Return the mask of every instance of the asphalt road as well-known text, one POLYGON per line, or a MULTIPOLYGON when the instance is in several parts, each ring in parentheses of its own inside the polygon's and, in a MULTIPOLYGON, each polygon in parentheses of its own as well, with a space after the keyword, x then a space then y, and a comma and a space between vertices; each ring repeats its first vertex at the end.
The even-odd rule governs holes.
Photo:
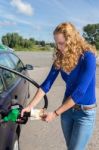
MULTIPOLYGON (((59 116, 58 118, 51 122, 52 123, 48 123, 41 121, 30 121, 25 125, 23 126, 20 139, 20 144, 21 150, 66 150, 66 148, 64 138, 62 132, 60 121, 60 120, 59 116)), ((34 65, 34 69, 33 71, 29 71, 30 77, 32 78, 40 84, 45 78, 48 73, 50 66, 52 62, 52 53, 44 52, 40 53, 42 52, 37 53, 35 52, 25 52, 27 53, 22 52, 18 52, 19 57, 22 59, 25 64, 30 64, 34 65)), ((59 75, 57 79, 52 87, 50 91, 47 95, 49 100, 49 104, 48 111, 52 111, 61 105, 62 100, 65 88, 64 82, 62 80, 59 75)), ((97 115, 96 126, 94 132, 94 133, 90 142, 87 150, 99 150, 99 111, 97 108, 97 115)), ((96 91, 97 103, 99 103, 99 79, 99 67, 97 67, 96 76, 96 91)), ((31 88, 31 97, 33 97, 36 91, 36 87, 35 89, 32 85, 31 88)), ((43 99, 42 102, 36 107, 41 108, 43 105, 43 99)), ((28 99, 27 104, 29 101, 28 99)))

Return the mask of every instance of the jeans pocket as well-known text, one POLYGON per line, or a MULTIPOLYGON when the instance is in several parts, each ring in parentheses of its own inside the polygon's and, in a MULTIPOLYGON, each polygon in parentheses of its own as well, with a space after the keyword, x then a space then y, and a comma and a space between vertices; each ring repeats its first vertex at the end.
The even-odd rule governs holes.
POLYGON ((94 125, 96 120, 96 108, 93 108, 89 110, 82 110, 82 116, 85 123, 86 121, 87 125, 94 125))
POLYGON ((82 111, 84 114, 89 116, 97 114, 96 113, 96 107, 88 110, 86 110, 82 109, 82 111))

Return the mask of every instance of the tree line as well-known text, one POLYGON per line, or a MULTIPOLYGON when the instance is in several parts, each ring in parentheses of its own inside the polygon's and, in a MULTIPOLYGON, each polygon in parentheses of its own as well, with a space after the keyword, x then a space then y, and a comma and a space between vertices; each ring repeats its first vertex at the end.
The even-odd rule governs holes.
POLYGON ((40 47, 38 48, 43 47, 49 46, 53 48, 54 47, 54 43, 46 43, 46 42, 42 40, 43 41, 38 41, 33 38, 29 38, 29 39, 24 38, 17 33, 7 33, 6 35, 2 36, 2 40, 1 38, 3 44, 9 46, 11 48, 15 48, 16 49, 20 48, 25 49, 23 48, 31 49, 35 46, 39 46, 40 47))
MULTIPOLYGON (((6 35, 2 36, 2 40, 1 38, 3 44, 9 46, 9 47, 17 49, 17 50, 21 49, 25 50, 23 49, 40 49, 45 50, 50 49, 52 48, 53 50, 54 46, 54 43, 48 43, 42 40, 43 41, 38 41, 33 38, 29 38, 29 39, 24 38, 17 33, 7 33, 6 35)), ((91 44, 96 46, 97 50, 99 50, 99 24, 89 24, 83 27, 83 37, 91 44)))

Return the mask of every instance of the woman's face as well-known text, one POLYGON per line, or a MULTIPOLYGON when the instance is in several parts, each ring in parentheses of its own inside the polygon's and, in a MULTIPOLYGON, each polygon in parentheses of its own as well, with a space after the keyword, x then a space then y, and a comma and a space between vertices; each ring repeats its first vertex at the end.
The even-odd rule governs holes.
POLYGON ((65 47, 66 45, 66 41, 63 34, 62 33, 58 33, 54 35, 54 37, 55 43, 59 51, 63 54, 64 54, 65 47))

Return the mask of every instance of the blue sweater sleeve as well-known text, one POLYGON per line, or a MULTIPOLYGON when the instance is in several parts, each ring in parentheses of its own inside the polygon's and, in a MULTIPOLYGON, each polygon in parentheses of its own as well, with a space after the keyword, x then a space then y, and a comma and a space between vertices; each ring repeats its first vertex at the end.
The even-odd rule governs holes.
POLYGON ((86 53, 85 51, 84 58, 84 71, 80 78, 80 82, 77 86, 76 88, 71 95, 71 98, 75 101, 73 102, 78 103, 80 102, 81 104, 81 98, 83 98, 84 94, 85 94, 88 87, 95 73, 96 67, 96 58, 95 56, 92 52, 88 51, 86 53))
POLYGON ((58 76, 59 70, 60 69, 56 69, 54 66, 54 63, 51 67, 50 71, 49 72, 49 73, 46 78, 40 86, 41 89, 46 93, 49 91, 57 76, 58 76))

